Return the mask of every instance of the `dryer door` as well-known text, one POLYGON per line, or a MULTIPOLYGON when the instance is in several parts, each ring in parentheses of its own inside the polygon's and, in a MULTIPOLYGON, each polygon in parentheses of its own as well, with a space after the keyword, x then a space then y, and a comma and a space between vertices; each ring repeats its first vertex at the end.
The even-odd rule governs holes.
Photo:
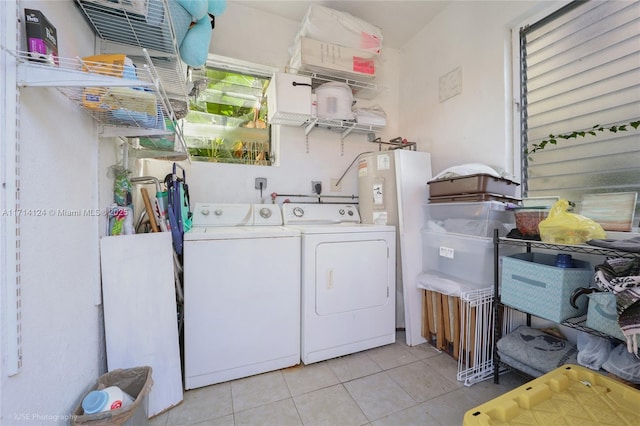
POLYGON ((316 304, 315 309, 318 316, 334 315, 342 313, 379 307, 389 303, 389 290, 389 247, 386 240, 364 240, 362 241, 342 241, 320 243, 316 248, 316 275, 315 280, 316 304))

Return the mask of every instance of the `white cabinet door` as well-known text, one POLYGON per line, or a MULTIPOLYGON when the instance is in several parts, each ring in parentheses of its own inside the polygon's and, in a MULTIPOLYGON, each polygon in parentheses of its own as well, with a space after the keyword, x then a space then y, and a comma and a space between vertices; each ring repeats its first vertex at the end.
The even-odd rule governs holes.
POLYGON ((149 397, 148 415, 152 417, 180 403, 183 398, 183 391, 179 344, 171 235, 167 232, 103 237, 101 241, 101 259, 105 332, 108 370, 141 366, 152 366, 153 384, 149 397))

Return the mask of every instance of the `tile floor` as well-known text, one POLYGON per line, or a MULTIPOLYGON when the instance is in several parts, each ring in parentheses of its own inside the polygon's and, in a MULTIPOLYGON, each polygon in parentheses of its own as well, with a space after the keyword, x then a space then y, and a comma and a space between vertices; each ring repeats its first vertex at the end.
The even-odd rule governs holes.
POLYGON ((150 426, 231 425, 271 425, 275 426, 310 425, 345 426, 349 425, 396 426, 402 425, 461 426, 466 411, 526 382, 525 378, 509 373, 501 376, 499 386, 491 379, 466 387, 456 379, 457 361, 428 344, 411 347, 405 345, 404 332, 398 332, 397 343, 310 365, 300 365, 276 371, 187 391, 181 404, 150 420, 150 426))

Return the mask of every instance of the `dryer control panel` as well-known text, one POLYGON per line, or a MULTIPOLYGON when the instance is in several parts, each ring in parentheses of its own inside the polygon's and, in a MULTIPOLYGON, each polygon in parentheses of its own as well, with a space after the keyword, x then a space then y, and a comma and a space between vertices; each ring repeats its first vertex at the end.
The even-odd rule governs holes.
POLYGON ((321 224, 360 223, 360 216, 357 207, 352 204, 320 204, 286 203, 282 205, 283 221, 284 225, 301 224, 321 224))

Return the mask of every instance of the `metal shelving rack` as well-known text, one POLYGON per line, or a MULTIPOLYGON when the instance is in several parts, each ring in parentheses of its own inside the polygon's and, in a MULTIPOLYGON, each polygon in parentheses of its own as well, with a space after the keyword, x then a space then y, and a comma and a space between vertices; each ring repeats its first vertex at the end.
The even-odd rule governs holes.
POLYGON ((156 126, 148 126, 146 121, 135 124, 118 122, 114 123, 92 114, 101 124, 102 135, 133 138, 168 135, 175 138, 174 150, 143 147, 138 143, 130 143, 132 155, 138 158, 156 158, 174 160, 183 160, 188 158, 188 152, 175 110, 174 104, 180 105, 185 111, 188 107, 188 95, 190 88, 186 65, 180 60, 176 29, 181 28, 180 32, 186 32, 190 18, 182 15, 183 9, 177 3, 164 0, 152 0, 140 2, 92 0, 75 0, 75 3, 96 35, 100 38, 99 53, 115 53, 124 54, 134 62, 139 74, 141 68, 150 73, 153 89, 158 97, 158 122, 156 126), (164 128, 164 120, 170 120, 175 128, 170 130, 164 128), (180 24, 178 28, 174 23, 180 24))
POLYGON ((362 99, 374 99, 382 89, 382 87, 373 83, 359 80, 315 72, 302 69, 297 70, 289 70, 288 72, 310 77, 312 81, 312 88, 314 89, 324 83, 331 82, 339 82, 346 83, 352 90, 355 97, 362 99))
MULTIPOLYGON (((499 294, 499 249, 500 245, 508 245, 526 247, 526 251, 530 253, 532 249, 543 249, 585 254, 631 258, 637 258, 640 254, 584 244, 576 245, 556 244, 546 243, 535 240, 528 240, 500 237, 496 228, 493 239, 494 243, 494 295, 495 301, 494 305, 496 321, 494 323, 494 345, 493 349, 494 367, 494 383, 499 383, 499 369, 501 362, 497 353, 497 342, 501 337, 500 322, 499 318, 501 305, 499 294)), ((585 326, 586 318, 586 314, 582 316, 571 318, 560 323, 561 325, 592 334, 601 337, 612 339, 616 338, 585 326)), ((531 314, 524 312, 527 316, 527 325, 530 325, 531 314)))
MULTIPOLYGON (((136 78, 123 78, 126 70, 121 66, 85 61, 79 58, 56 58, 57 65, 34 61, 29 52, 6 51, 17 59, 17 86, 22 87, 53 87, 70 100, 78 105, 99 124, 101 137, 123 137, 134 138, 146 136, 171 136, 175 133, 165 127, 165 118, 175 122, 174 113, 151 61, 136 68, 136 78), (105 103, 87 102, 89 98, 104 99, 105 103)), ((144 156, 180 158, 185 156, 187 151, 181 134, 176 134, 177 143, 173 151, 165 150, 156 155, 145 151, 144 156)))
MULTIPOLYGON (((277 124, 293 126, 303 126, 305 129, 305 138, 308 145, 308 136, 314 129, 319 128, 328 130, 339 133, 341 138, 341 143, 344 144, 344 139, 353 132, 358 133, 373 133, 384 128, 384 126, 370 125, 347 120, 333 120, 314 117, 306 117, 295 115, 296 116, 284 117, 281 120, 271 121, 271 124, 277 124)), ((338 82, 347 84, 352 90, 354 97, 361 99, 373 99, 383 87, 372 83, 359 80, 301 69, 289 69, 287 72, 304 76, 310 77, 312 90, 324 83, 331 82, 338 82)))

